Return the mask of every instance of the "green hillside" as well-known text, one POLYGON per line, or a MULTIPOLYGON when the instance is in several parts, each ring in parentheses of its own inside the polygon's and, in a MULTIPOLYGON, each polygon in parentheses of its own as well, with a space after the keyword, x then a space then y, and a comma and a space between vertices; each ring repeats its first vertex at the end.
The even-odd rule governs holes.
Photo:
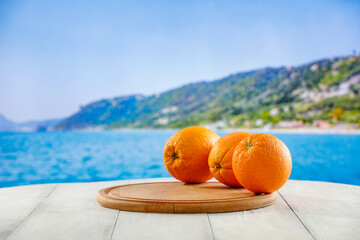
POLYGON ((360 124, 360 56, 352 56, 343 58, 327 59, 296 67, 291 67, 268 68, 235 74, 216 81, 192 83, 157 95, 147 96, 136 95, 107 99, 91 103, 81 108, 78 112, 63 121, 56 127, 62 129, 74 129, 94 127, 111 128, 178 128, 190 125, 202 125, 215 122, 220 123, 225 127, 260 127, 266 124, 276 125, 288 121, 295 121, 307 124, 313 124, 315 120, 327 120, 329 124, 344 123, 360 124))

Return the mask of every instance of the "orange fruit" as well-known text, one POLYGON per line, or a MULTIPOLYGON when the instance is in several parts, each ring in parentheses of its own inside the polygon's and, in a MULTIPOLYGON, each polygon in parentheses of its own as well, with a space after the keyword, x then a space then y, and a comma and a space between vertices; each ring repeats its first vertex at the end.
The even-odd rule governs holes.
POLYGON ((286 182, 291 174, 292 162, 290 152, 286 146, 280 139, 268 134, 252 134, 241 141, 234 151, 233 158, 233 170, 236 178, 242 186, 251 191, 258 193, 271 193, 281 188, 286 182))
POLYGON ((204 182, 212 178, 208 165, 208 157, 211 149, 219 137, 216 133, 203 127, 187 127, 174 134, 167 142, 165 145, 163 153, 163 159, 167 170, 173 177, 181 181, 189 183, 199 183, 204 182))
POLYGON ((210 171, 215 178, 220 182, 226 185, 233 187, 240 187, 242 186, 238 181, 235 176, 232 169, 232 163, 233 153, 237 145, 245 138, 252 134, 243 132, 234 132, 223 136, 216 142, 211 151, 209 155, 208 163, 210 168, 210 171))

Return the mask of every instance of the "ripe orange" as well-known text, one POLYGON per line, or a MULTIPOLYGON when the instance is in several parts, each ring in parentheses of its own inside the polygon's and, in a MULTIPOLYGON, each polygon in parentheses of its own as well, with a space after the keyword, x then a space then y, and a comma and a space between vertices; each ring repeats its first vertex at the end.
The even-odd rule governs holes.
POLYGON ((208 159, 209 163, 210 171, 215 178, 220 182, 226 185, 234 187, 240 187, 242 186, 237 180, 234 175, 232 168, 232 163, 233 153, 237 145, 245 138, 252 134, 243 132, 234 132, 226 135, 222 137, 216 142, 211 151, 208 159))
POLYGON ((199 183, 204 182, 212 178, 208 165, 208 157, 211 149, 215 143, 220 138, 217 134, 210 130, 203 127, 187 127, 174 134, 167 142, 165 145, 163 153, 163 159, 168 172, 175 178, 181 181, 189 183, 199 183))
POLYGON ((239 183, 249 190, 258 193, 271 193, 281 188, 286 182, 291 174, 292 162, 290 152, 284 143, 274 136, 267 134, 253 134, 241 141, 234 151, 233 158, 233 169, 235 176, 239 183))

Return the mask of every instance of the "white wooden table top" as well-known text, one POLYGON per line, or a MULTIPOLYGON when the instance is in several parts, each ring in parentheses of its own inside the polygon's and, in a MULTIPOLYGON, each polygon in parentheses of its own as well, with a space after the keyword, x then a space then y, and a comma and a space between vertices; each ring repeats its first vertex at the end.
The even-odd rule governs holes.
POLYGON ((200 214, 161 214, 128 212, 109 209, 100 206, 95 199, 98 190, 105 187, 138 182, 161 181, 175 181, 169 178, 123 181, 99 182, 89 183, 53 184, 35 185, 6 188, 0 188, 0 239, 34 239, 38 240, 45 239, 97 239, 197 239, 289 239, 360 239, 360 186, 307 181, 289 181, 279 192, 278 199, 274 205, 259 209, 228 213, 200 214))

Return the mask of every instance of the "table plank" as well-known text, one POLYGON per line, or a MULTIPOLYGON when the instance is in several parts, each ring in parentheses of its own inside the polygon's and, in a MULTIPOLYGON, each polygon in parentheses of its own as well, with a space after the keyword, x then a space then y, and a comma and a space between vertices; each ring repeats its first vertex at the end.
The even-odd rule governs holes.
POLYGON ((95 197, 99 189, 111 185, 116 185, 127 184, 129 181, 118 181, 116 182, 78 183, 72 184, 59 184, 57 188, 51 194, 36 210, 32 212, 31 216, 25 221, 10 235, 8 239, 34 239, 38 240, 45 239, 109 239, 111 235, 118 213, 118 211, 101 207, 97 202, 95 197))
POLYGON ((277 201, 272 205, 268 207, 245 211, 229 213, 218 213, 208 214, 215 239, 219 240, 228 239, 313 239, 311 235, 297 217, 281 196, 279 194, 277 201))
POLYGON ((206 239, 204 240, 213 239, 208 219, 206 214, 155 214, 120 211, 116 225, 113 234, 112 239, 149 239, 166 240, 189 239, 199 240, 206 239))
POLYGON ((57 184, 47 184, 45 185, 34 185, 17 187, 1 188, 0 191, 0 239, 6 239, 11 233, 15 229, 20 225, 22 221, 30 215, 49 195, 53 191, 57 184))
POLYGON ((284 188, 280 189, 281 194, 296 214, 310 231, 316 239, 359 239, 360 233, 360 187, 350 185, 308 181, 289 181, 284 188))
MULTIPOLYGON (((113 234, 111 239, 152 239, 163 240, 192 239, 196 240, 207 239, 213 239, 212 235, 210 225, 206 214, 165 214, 143 213, 120 211, 114 230, 113 234)), ((159 178, 155 179, 149 179, 131 180, 130 183, 151 182, 173 182, 178 180, 171 178, 159 178)))
POLYGON ((155 214, 126 212, 103 208, 96 202, 95 197, 99 189, 110 186, 131 183, 165 181, 175 181, 171 178, 160 178, 109 182, 37 185, 0 189, 0 239, 120 239, 237 239, 241 238, 260 239, 266 238, 281 239, 308 239, 313 237, 317 239, 357 239, 360 234, 360 186, 304 181, 289 181, 281 190, 277 202, 271 206, 254 210, 230 213, 208 214, 155 214))

